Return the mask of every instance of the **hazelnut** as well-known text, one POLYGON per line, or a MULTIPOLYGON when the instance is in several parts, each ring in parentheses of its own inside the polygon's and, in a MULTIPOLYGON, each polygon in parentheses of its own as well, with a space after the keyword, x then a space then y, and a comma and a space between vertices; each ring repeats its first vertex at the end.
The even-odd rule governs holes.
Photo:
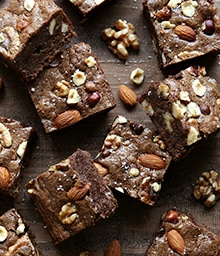
POLYGON ((86 75, 84 74, 85 73, 77 69, 73 75, 72 76, 73 81, 76 86, 80 86, 80 85, 84 84, 84 83, 86 80, 86 75))
POLYGON ((178 219, 178 214, 176 210, 171 210, 169 211, 168 211, 165 217, 165 221, 170 222, 176 222, 178 219))
POLYGON ((130 75, 130 78, 133 83, 138 84, 138 85, 142 83, 144 78, 144 70, 140 68, 137 68, 133 70, 130 75))
POLYGON ((165 20, 169 20, 171 17, 171 10, 166 6, 164 7, 159 11, 156 13, 156 19, 160 22, 165 20))
POLYGON ((139 135, 143 133, 142 132, 144 131, 144 126, 141 124, 131 124, 131 128, 135 134, 139 135))
POLYGON ((202 105, 199 105, 201 113, 205 115, 209 115, 211 111, 209 106, 205 104, 200 104, 202 105))
POLYGON ((8 236, 8 232, 4 226, 0 226, 0 242, 4 242, 7 238, 8 236))
POLYGON ((98 92, 94 92, 90 94, 87 99, 87 102, 90 108, 91 108, 95 107, 100 100, 101 97, 99 93, 98 92))
POLYGON ((24 7, 28 12, 32 11, 33 7, 34 9, 35 1, 33 0, 25 0, 24 3, 24 7))
POLYGON ((213 20, 211 19, 208 19, 204 20, 204 21, 202 25, 202 31, 207 35, 212 35, 215 31, 215 24, 213 20))
POLYGON ((28 20, 23 18, 24 19, 22 19, 17 22, 17 26, 16 27, 18 30, 19 31, 21 32, 22 31, 29 25, 29 21, 28 20))

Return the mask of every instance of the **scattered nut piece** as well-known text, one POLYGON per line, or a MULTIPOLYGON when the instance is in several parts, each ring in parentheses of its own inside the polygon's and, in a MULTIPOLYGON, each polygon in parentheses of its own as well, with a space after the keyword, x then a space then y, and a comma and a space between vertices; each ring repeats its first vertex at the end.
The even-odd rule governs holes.
POLYGON ((206 86, 202 85, 198 79, 194 80, 192 84, 192 88, 194 92, 196 95, 201 97, 205 94, 206 90, 206 86))
POLYGON ((60 97, 64 97, 68 95, 70 86, 69 82, 68 82, 64 80, 60 80, 62 81, 58 81, 55 86, 56 90, 55 89, 55 94, 60 97))
POLYGON ((166 6, 164 7, 156 13, 156 18, 159 22, 163 21, 168 20, 171 18, 171 12, 170 8, 169 8, 166 6))
POLYGON ((130 106, 134 106, 137 102, 137 96, 134 91, 125 85, 120 85, 118 90, 119 96, 123 103, 130 106))
POLYGON ((0 242, 4 242, 7 238, 8 236, 8 232, 4 226, 0 226, 0 242))
POLYGON ((128 170, 128 174, 132 177, 136 177, 139 176, 140 172, 138 168, 136 167, 132 167, 128 170))
POLYGON ((178 221, 178 212, 175 210, 170 210, 166 213, 165 220, 165 221, 169 222, 173 223, 171 222, 176 223, 174 222, 178 221))
POLYGON ((25 224, 23 223, 21 218, 19 218, 18 221, 18 225, 16 230, 16 234, 19 235, 24 233, 25 229, 25 224))
POLYGON ((56 19, 54 18, 50 21, 49 28, 49 34, 52 35, 54 34, 54 32, 56 24, 56 19))
POLYGON ((113 28, 107 28, 103 30, 102 35, 102 39, 106 41, 107 41, 109 50, 111 51, 121 59, 126 59, 129 55, 127 48, 131 47, 135 50, 139 50, 139 41, 134 27, 133 24, 129 23, 125 20, 118 19, 115 23, 115 29, 113 28))
POLYGON ((194 127, 192 125, 189 129, 189 131, 187 137, 187 145, 189 146, 193 144, 199 140, 201 139, 199 131, 194 127))
POLYGON ((104 256, 121 256, 121 246, 118 240, 116 239, 114 239, 108 246, 104 254, 104 256))
POLYGON ((185 1, 181 3, 182 12, 185 16, 189 17, 193 17, 193 16, 195 13, 195 9, 198 5, 197 1, 193 0, 187 0, 189 1, 185 1))
POLYGON ((106 168, 102 165, 98 163, 94 162, 94 164, 97 169, 99 174, 104 177, 108 172, 108 169, 106 168))
POLYGON ((215 205, 217 200, 220 198, 220 181, 218 178, 218 174, 216 171, 212 170, 209 172, 203 172, 202 174, 197 180, 195 184, 193 189, 193 193, 194 197, 198 200, 202 200, 205 206, 210 207, 215 205))
POLYGON ((173 102, 172 107, 172 114, 175 118, 182 119, 187 110, 186 106, 182 104, 178 99, 176 102, 173 102))
POLYGON ((18 156, 22 159, 24 156, 27 146, 28 142, 26 141, 22 141, 24 142, 21 142, 18 148, 16 153, 17 153, 18 156))
POLYGON ((215 22, 211 19, 206 19, 202 24, 202 30, 206 35, 210 35, 214 34, 215 30, 215 22))
POLYGON ((133 70, 130 75, 130 80, 134 83, 138 85, 139 85, 143 82, 144 78, 144 70, 140 68, 137 68, 133 70))
POLYGON ((175 8, 180 4, 182 0, 170 0, 167 5, 169 8, 175 8))
POLYGON ((0 141, 3 147, 7 147, 5 148, 11 147, 12 143, 12 139, 9 129, 2 123, 0 123, 0 132, 1 136, 0 141))
POLYGON ((74 105, 78 103, 79 101, 80 103, 81 98, 79 94, 78 95, 78 91, 74 88, 72 88, 71 90, 70 88, 67 98, 66 103, 71 106, 72 105, 74 105))
POLYGON ((164 122, 166 126, 166 128, 171 135, 172 131, 173 133, 172 122, 174 122, 174 117, 170 114, 172 113, 167 112, 163 114, 164 122))
POLYGON ((101 95, 97 92, 92 92, 87 98, 87 102, 90 108, 91 108, 95 107, 100 100, 101 99, 101 95))

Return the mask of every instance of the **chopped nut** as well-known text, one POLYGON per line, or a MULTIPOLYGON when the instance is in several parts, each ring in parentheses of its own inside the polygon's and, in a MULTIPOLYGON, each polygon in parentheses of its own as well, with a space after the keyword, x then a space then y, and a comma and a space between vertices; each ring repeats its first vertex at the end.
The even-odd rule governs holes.
POLYGON ((86 79, 86 75, 84 74, 85 73, 77 69, 73 75, 72 74, 73 81, 77 87, 78 86, 79 86, 85 83, 86 79))
POLYGON ((191 126, 189 129, 189 131, 187 137, 187 145, 189 146, 193 144, 198 141, 201 137, 200 138, 200 134, 199 132, 195 127, 191 126))
POLYGON ((108 148, 112 148, 113 150, 117 150, 121 145, 122 141, 122 137, 114 134, 110 134, 112 135, 108 135, 106 138, 104 142, 104 146, 108 148))
POLYGON ((64 33, 68 32, 69 28, 69 25, 67 23, 63 22, 62 23, 61 28, 61 32, 64 33))
POLYGON ((180 4, 182 0, 170 0, 167 5, 169 8, 175 8, 180 4))
POLYGON ((94 66, 95 64, 96 66, 96 61, 94 57, 93 56, 89 56, 85 61, 85 62, 89 68, 94 66))
POLYGON ((199 200, 201 199, 205 206, 210 207, 216 204, 216 202, 220 197, 220 181, 218 178, 218 174, 216 171, 212 170, 209 172, 203 172, 202 174, 197 180, 194 186, 193 190, 193 194, 196 199, 199 200))
POLYGON ((158 144, 160 148, 160 149, 165 150, 166 148, 166 146, 160 135, 157 135, 153 140, 153 142, 158 144))
POLYGON ((66 203, 66 204, 62 206, 61 211, 59 213, 59 220, 64 224, 71 224, 75 221, 78 216, 77 211, 75 206, 70 203, 66 203))
POLYGON ((157 94, 162 96, 162 97, 166 99, 169 95, 169 86, 161 82, 158 86, 157 90, 157 94))
POLYGON ((128 172, 129 175, 133 177, 135 177, 139 176, 140 173, 139 169, 135 167, 131 167, 128 172))
POLYGON ((54 30, 56 25, 56 19, 54 18, 50 21, 49 28, 49 34, 52 35, 54 34, 54 30))
POLYGON ((153 183, 149 185, 152 187, 153 191, 157 193, 158 192, 161 190, 161 184, 160 184, 156 182, 153 183))
POLYGON ((182 12, 185 16, 190 17, 192 17, 195 13, 195 9, 198 5, 197 1, 193 0, 187 0, 189 1, 185 1, 181 3, 182 12))
POLYGON ((171 29, 175 27, 176 25, 171 23, 170 21, 162 21, 161 23, 161 27, 164 29, 171 29))
POLYGON ((33 7, 34 9, 35 1, 33 0, 24 0, 24 7, 27 11, 31 12, 29 11, 32 11, 33 7))
POLYGON ((144 79, 144 70, 140 68, 137 68, 133 70, 130 75, 130 80, 134 83, 138 85, 142 83, 144 79))
POLYGON ((80 103, 81 98, 79 94, 78 95, 78 91, 74 88, 72 88, 71 90, 70 88, 67 98, 66 103, 69 105, 74 105, 78 103, 79 101, 80 103))
POLYGON ((57 96, 64 97, 68 95, 70 86, 69 82, 68 82, 64 80, 60 80, 62 81, 58 81, 55 86, 56 88, 55 93, 57 96))
POLYGON ((166 128, 170 134, 171 133, 173 132, 172 123, 174 121, 174 117, 168 112, 164 113, 166 114, 163 114, 164 121, 166 126, 166 128))
POLYGON ((16 230, 16 234, 19 235, 24 233, 25 229, 25 225, 22 221, 20 217, 18 220, 18 225, 16 230))
POLYGON ((181 91, 179 97, 181 101, 186 102, 190 102, 190 100, 189 93, 186 91, 181 91))
POLYGON ((188 117, 199 117, 201 114, 200 107, 194 102, 190 102, 187 106, 187 113, 188 117))
POLYGON ((29 22, 26 18, 22 18, 22 19, 18 21, 16 26, 17 30, 21 32, 22 31, 23 31, 27 26, 28 28, 29 22))
POLYGON ((164 7, 156 13, 156 17, 159 22, 166 20, 169 20, 171 17, 171 10, 166 6, 164 7))
POLYGON ((150 117, 151 116, 154 114, 154 111, 152 106, 148 101, 144 100, 141 104, 143 108, 147 113, 150 117))
POLYGON ((9 40, 10 43, 9 52, 12 56, 13 55, 17 52, 19 48, 21 43, 20 40, 19 34, 17 30, 16 31, 13 27, 9 27, 9 26, 4 28, 3 27, 2 32, 6 34, 4 37, 6 37, 7 36, 9 40))
POLYGON ((0 242, 4 242, 7 238, 8 236, 8 232, 4 226, 0 226, 0 242))
POLYGON ((17 155, 22 159, 25 153, 27 146, 28 142, 27 141, 23 141, 22 144, 21 142, 17 150, 17 155))
POLYGON ((108 172, 108 169, 106 168, 102 165, 98 163, 94 162, 94 164, 97 169, 99 174, 104 177, 108 172))
POLYGON ((205 93, 206 91, 206 87, 202 85, 198 79, 194 80, 192 84, 192 88, 195 94, 198 96, 202 97, 205 93))
POLYGON ((137 36, 135 32, 135 28, 134 28, 133 24, 127 22, 127 21, 119 19, 115 23, 115 29, 109 28, 104 29, 102 33, 102 39, 107 41, 109 50, 110 50, 121 59, 125 59, 129 56, 127 49, 128 47, 132 47, 135 51, 139 49, 139 41, 137 36))
POLYGON ((12 138, 9 130, 4 124, 0 123, 0 132, 1 136, 0 141, 2 145, 2 146, 7 148, 11 146, 12 144, 12 138))
POLYGON ((187 110, 186 106, 182 104, 178 99, 176 102, 173 102, 172 107, 172 114, 175 118, 182 119, 187 110))

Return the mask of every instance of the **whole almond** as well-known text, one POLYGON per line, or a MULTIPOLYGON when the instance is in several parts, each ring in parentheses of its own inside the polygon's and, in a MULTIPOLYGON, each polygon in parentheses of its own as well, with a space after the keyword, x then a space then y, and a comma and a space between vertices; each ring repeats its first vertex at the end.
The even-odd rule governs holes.
POLYGON ((104 166, 99 163, 94 162, 94 164, 97 169, 99 174, 104 177, 108 172, 108 169, 104 167, 104 166))
POLYGON ((10 179, 10 174, 7 168, 6 168, 2 166, 0 166, 0 188, 3 189, 7 189, 9 185, 10 179))
POLYGON ((161 169, 165 168, 165 163, 163 159, 159 156, 154 154, 143 154, 145 155, 140 155, 138 158, 139 161, 141 165, 149 168, 158 170, 161 169))
POLYGON ((125 85, 120 85, 118 90, 119 96, 123 103, 127 105, 132 106, 136 104, 137 102, 137 97, 134 91, 125 85))
POLYGON ((178 37, 182 39, 187 41, 192 42, 196 40, 196 34, 194 30, 190 27, 186 25, 177 25, 174 29, 174 33, 178 35, 178 37))
POLYGON ((119 241, 116 239, 114 239, 108 246, 104 254, 104 256, 121 256, 121 247, 119 241))
POLYGON ((81 115, 79 111, 75 110, 68 110, 58 115, 55 119, 53 123, 56 128, 59 129, 66 127, 75 123, 81 120, 81 115))
POLYGON ((86 195, 89 191, 90 187, 90 184, 88 183, 84 184, 80 183, 81 184, 77 184, 70 189, 67 193, 68 198, 73 201, 82 200, 86 195))
POLYGON ((167 237, 168 243, 171 249, 181 255, 183 255, 184 251, 184 240, 182 236, 181 236, 177 230, 173 229, 169 231, 168 230, 167 237))

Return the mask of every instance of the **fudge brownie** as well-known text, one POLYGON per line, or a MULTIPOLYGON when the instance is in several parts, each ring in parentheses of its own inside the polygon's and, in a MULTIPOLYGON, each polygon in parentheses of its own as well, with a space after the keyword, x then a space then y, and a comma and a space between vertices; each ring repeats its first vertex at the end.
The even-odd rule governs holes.
POLYGON ((6 212, 1 216, 0 217, 0 255, 4 256, 17 255, 25 255, 40 256, 42 255, 34 239, 33 235, 28 229, 28 227, 16 209, 12 208, 6 212))
POLYGON ((212 135, 216 134, 219 130, 220 126, 220 122, 219 118, 220 114, 220 93, 215 79, 210 77, 207 75, 204 67, 200 67, 196 68, 191 66, 175 75, 170 76, 161 81, 151 83, 147 89, 142 94, 138 100, 142 105, 144 110, 145 110, 158 130, 174 160, 179 160, 184 157, 194 148, 200 144, 212 135))
POLYGON ((78 43, 68 48, 60 55, 56 59, 51 66, 47 68, 39 74, 38 78, 27 84, 27 87, 46 132, 50 132, 69 126, 95 114, 114 108, 116 104, 115 100, 104 72, 90 46, 84 43, 78 43))
POLYGON ((103 3, 107 1, 105 0, 69 0, 79 11, 81 14, 85 16, 91 13, 92 11, 103 3))
POLYGON ((155 202, 161 189, 162 181, 171 161, 171 157, 166 150, 163 142, 157 132, 145 127, 142 124, 131 121, 122 116, 117 116, 112 125, 110 132, 107 134, 100 152, 95 159, 96 164, 98 169, 103 176, 107 184, 111 187, 117 190, 141 201, 149 205, 154 205, 155 202))
POLYGON ((64 44, 69 43, 72 38, 75 34, 73 26, 71 22, 61 8, 56 5, 53 0, 43 0, 39 1, 33 0, 23 0, 19 1, 15 0, 11 0, 7 7, 0 9, 0 58, 20 76, 23 81, 29 81, 37 76, 38 73, 42 70, 44 66, 48 65, 59 51, 60 51, 64 44))
POLYGON ((79 149, 66 159, 57 164, 50 167, 49 170, 41 174, 37 177, 27 183, 27 191, 32 196, 49 232, 55 243, 57 244, 71 236, 90 226, 95 225, 97 221, 111 216, 115 211, 117 207, 117 202, 108 186, 105 183, 102 177, 98 172, 93 162, 93 158, 89 152, 79 149))
POLYGON ((146 25, 147 25, 152 41, 153 48, 157 55, 162 68, 168 67, 170 65, 174 64, 213 52, 216 52, 220 50, 220 22, 217 8, 213 0, 156 0, 145 0, 143 3, 143 11, 147 21, 146 25))
POLYGON ((32 144, 35 132, 33 128, 22 123, 16 120, 0 116, 0 193, 2 193, 13 197, 17 196, 19 189, 20 181, 22 176, 23 170, 26 164, 25 160, 27 155, 32 147, 31 143, 32 144))
POLYGON ((157 256, 178 255, 182 255, 199 256, 197 255, 208 256, 210 255, 215 256, 219 256, 220 248, 220 237, 209 230, 203 225, 197 223, 192 216, 186 214, 175 209, 172 209, 166 212, 162 218, 158 231, 154 239, 145 254, 145 256, 150 256, 154 255, 157 256))

